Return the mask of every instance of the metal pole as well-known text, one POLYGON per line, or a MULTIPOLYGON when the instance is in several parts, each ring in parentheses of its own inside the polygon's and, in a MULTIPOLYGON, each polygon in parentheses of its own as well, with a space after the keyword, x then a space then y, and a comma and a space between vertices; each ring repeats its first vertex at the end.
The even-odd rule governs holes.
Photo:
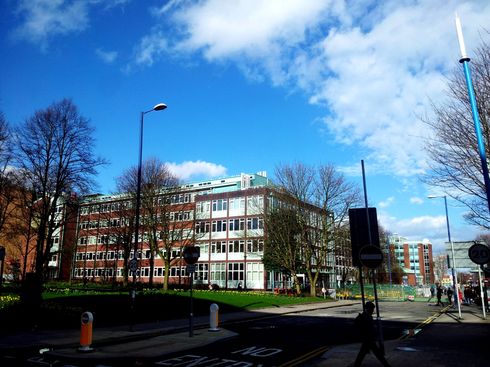
POLYGON ((387 257, 388 255, 388 269, 389 275, 390 291, 391 293, 392 281, 391 262, 391 257, 390 244, 388 240, 387 257))
POLYGON ((479 265, 478 270, 479 284, 481 299, 482 303, 483 319, 486 319, 486 314, 484 298, 482 283, 481 272, 480 266, 479 265))
MULTIPOLYGON (((373 289, 375 300, 377 317, 378 333, 378 338, 383 355, 384 355, 384 348, 383 335, 380 315, 379 312, 377 292, 375 276, 375 273, 373 269, 372 274, 373 289)), ((361 160, 362 171, 364 194, 365 204, 367 220, 368 231, 369 245, 373 245, 372 242, 372 236, 371 231, 369 211, 367 195, 367 189, 366 184, 364 164, 364 160, 361 160)))
POLYGON ((490 181, 486 155, 485 147, 482 135, 481 128, 473 85, 472 84, 469 65, 470 58, 467 56, 464 41, 460 19, 456 15, 456 29, 461 52, 461 59, 458 61, 463 64, 464 71, 472 113, 478 146, 486 192, 487 200, 487 204, 490 212, 490 181))
POLYGON ((454 299, 458 307, 458 311, 459 319, 463 318, 462 317, 461 312, 461 306, 459 301, 459 297, 456 280, 455 271, 455 265, 454 248, 451 239, 449 221, 447 203, 447 199, 446 195, 443 195, 444 199, 446 216, 446 222, 447 226, 448 238, 449 241, 451 246, 452 258, 452 262, 451 267, 453 283, 454 295, 454 299))
POLYGON ((383 355, 385 354, 384 343, 383 331, 382 328, 380 314, 379 309, 379 305, 377 291, 376 280, 375 275, 375 271, 373 268, 372 272, 372 276, 373 286, 375 301, 377 318, 378 332, 378 336, 381 352, 382 350, 383 355))
POLYGON ((193 273, 191 273, 190 276, 190 305, 189 324, 189 337, 193 337, 193 273))
MULTIPOLYGON (((135 216, 134 251, 133 257, 135 261, 138 261, 137 255, 139 235, 140 216, 141 196, 141 191, 142 169, 142 160, 143 138, 144 116, 145 112, 141 112, 140 123, 140 130, 139 151, 139 155, 137 177, 137 184, 135 216)), ((135 286, 136 278, 136 270, 133 273, 133 287, 135 286)))

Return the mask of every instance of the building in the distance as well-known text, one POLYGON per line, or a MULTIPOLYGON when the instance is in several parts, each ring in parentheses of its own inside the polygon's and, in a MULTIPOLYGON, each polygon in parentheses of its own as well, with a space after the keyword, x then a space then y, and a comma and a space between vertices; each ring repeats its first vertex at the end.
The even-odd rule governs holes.
MULTIPOLYGON (((195 284, 225 288, 243 288, 259 290, 287 287, 292 287, 292 280, 285 274, 266 270, 262 261, 267 231, 263 216, 267 209, 278 204, 280 196, 264 172, 237 176, 180 185, 176 188, 168 188, 151 198, 155 212, 141 209, 141 225, 137 248, 138 268, 136 273, 137 281, 147 283, 151 276, 153 283, 163 283, 165 269, 164 257, 170 255, 169 284, 184 284, 188 275, 186 265, 182 257, 182 248, 186 246, 200 246, 200 255, 193 277, 195 284), (154 234, 148 224, 154 217, 162 224, 154 234), (151 238, 156 238, 157 249, 151 250, 149 246, 151 238)), ((134 236, 132 232, 134 216, 133 198, 127 195, 96 195, 82 198, 78 211, 77 230, 74 240, 76 245, 72 255, 73 262, 72 275, 74 279, 99 281, 104 280, 122 281, 129 262, 134 256, 134 236)), ((335 287, 337 278, 334 243, 319 243, 318 246, 331 246, 332 250, 322 264, 314 264, 315 271, 320 272, 319 283, 330 288, 335 287)), ((319 208, 308 203, 304 203, 309 218, 318 220, 319 226, 323 225, 320 218, 332 217, 319 208)), ((306 287, 307 278, 303 273, 300 278, 306 287)))
POLYGON ((435 282, 433 261, 432 249, 432 245, 428 239, 424 239, 421 241, 409 241, 408 239, 397 234, 393 234, 389 239, 390 251, 394 253, 396 259, 404 272, 403 277, 403 283, 411 286, 426 285, 432 284, 435 282))

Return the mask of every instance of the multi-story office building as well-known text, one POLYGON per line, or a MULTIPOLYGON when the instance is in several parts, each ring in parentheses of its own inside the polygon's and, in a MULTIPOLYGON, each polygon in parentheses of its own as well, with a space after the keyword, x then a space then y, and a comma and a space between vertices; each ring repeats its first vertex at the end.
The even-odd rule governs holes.
POLYGON ((404 271, 403 280, 405 284, 414 286, 419 285, 426 285, 435 283, 432 253, 432 245, 428 239, 425 239, 421 241, 410 241, 403 237, 397 234, 392 235, 389 238, 390 251, 394 252, 397 261, 404 271))
MULTIPOLYGON (((155 207, 160 211, 152 214, 162 222, 157 234, 152 232, 149 223, 151 214, 141 209, 141 227, 137 250, 139 265, 136 275, 138 282, 148 282, 151 276, 154 283, 163 283, 165 263, 162 259, 170 253, 169 284, 183 284, 187 275, 181 249, 185 246, 200 246, 200 256, 194 275, 195 283, 230 288, 241 286, 248 289, 268 289, 291 286, 291 280, 283 274, 267 272, 262 261, 266 232, 264 212, 278 203, 277 192, 264 172, 182 185, 177 188, 168 189, 152 199, 155 207), (151 252, 149 245, 152 235, 159 248, 151 252)), ((106 280, 111 279, 121 281, 124 277, 128 260, 134 257, 134 236, 132 232, 134 211, 132 198, 126 195, 92 195, 81 200, 78 215, 78 229, 76 237, 76 250, 73 255, 73 278, 78 279, 106 280)), ((313 264, 321 274, 319 281, 329 287, 335 287, 335 254, 333 250, 323 264, 313 264)), ((310 217, 330 217, 319 208, 305 202, 310 217)), ((300 278, 306 283, 306 278, 303 274, 300 278)), ((321 245, 334 247, 332 243, 321 245)))

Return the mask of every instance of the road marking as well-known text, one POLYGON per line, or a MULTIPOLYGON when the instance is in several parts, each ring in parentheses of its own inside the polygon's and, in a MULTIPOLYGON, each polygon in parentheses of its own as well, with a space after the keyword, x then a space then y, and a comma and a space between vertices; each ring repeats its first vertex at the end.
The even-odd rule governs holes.
MULTIPOLYGON (((438 311, 434 314, 415 327, 414 330, 417 329, 423 329, 421 328, 431 323, 432 322, 449 309, 450 305, 449 305, 444 308, 438 311)), ((412 335, 408 334, 405 334, 398 338, 397 340, 403 340, 408 338, 412 335)))
POLYGON ((310 359, 314 358, 319 355, 324 353, 330 348, 326 346, 322 346, 305 354, 285 363, 279 366, 280 367, 293 367, 301 364, 305 362, 310 359))

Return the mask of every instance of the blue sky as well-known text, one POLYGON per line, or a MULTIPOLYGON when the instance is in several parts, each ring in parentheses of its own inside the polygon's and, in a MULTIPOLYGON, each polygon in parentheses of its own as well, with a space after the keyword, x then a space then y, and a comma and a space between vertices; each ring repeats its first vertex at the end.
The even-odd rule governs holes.
MULTIPOLYGON (((412 239, 430 238, 438 252, 447 236, 443 199, 427 200, 427 194, 442 194, 425 186, 418 179, 428 169, 422 140, 430 134, 418 117, 431 112, 429 101, 444 101, 445 76, 458 67, 459 51, 454 23, 454 12, 460 14, 469 57, 477 46, 490 17, 489 1, 423 0, 350 1, 318 0, 147 0, 3 0, 1 6, 0 109, 12 124, 19 123, 41 109, 65 97, 71 98, 95 127, 96 153, 111 162, 99 172, 100 193, 112 193, 116 176, 137 163, 139 113, 160 102, 166 103, 169 109, 145 115, 144 157, 155 156, 168 163, 185 180, 194 181, 207 178, 264 171, 271 177, 277 164, 299 162, 310 164, 333 163, 351 179, 362 184, 360 160, 365 161, 369 202, 378 208, 378 217, 383 227, 412 239)), ((481 231, 462 222, 463 209, 448 200, 452 240, 471 240, 481 231)))

